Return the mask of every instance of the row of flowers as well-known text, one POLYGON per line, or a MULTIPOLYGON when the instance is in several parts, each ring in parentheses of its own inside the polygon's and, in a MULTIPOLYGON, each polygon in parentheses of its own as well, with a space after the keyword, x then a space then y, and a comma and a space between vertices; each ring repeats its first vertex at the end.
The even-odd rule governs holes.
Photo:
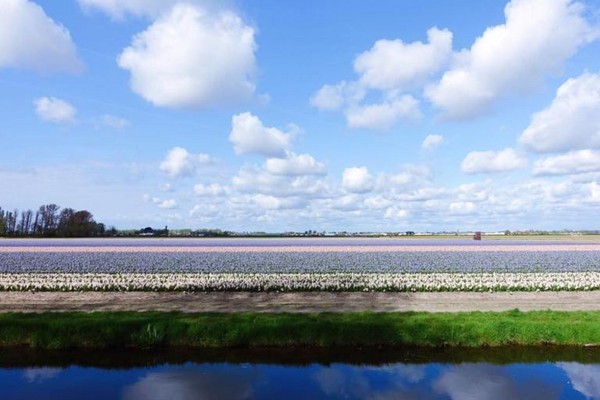
POLYGON ((393 273, 443 273, 542 272, 579 272, 600 271, 600 251, 525 251, 421 252, 408 251, 398 252, 389 251, 305 252, 239 252, 174 253, 136 252, 22 252, 0 253, 0 273, 211 273, 393 273))
POLYGON ((406 292, 413 291, 435 292, 440 291, 575 291, 600 289, 600 272, 561 272, 559 273, 365 273, 294 273, 286 274, 258 273, 190 273, 184 274, 158 273, 147 273, 105 274, 99 273, 72 274, 66 273, 51 274, 29 273, 0 273, 0 290, 5 291, 382 291, 406 292))

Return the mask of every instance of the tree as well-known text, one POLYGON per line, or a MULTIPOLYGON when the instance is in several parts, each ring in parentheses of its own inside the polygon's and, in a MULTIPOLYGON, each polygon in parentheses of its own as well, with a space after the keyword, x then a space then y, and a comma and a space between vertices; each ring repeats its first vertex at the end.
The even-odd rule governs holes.
POLYGON ((55 204, 47 204, 40 207, 39 211, 41 219, 41 235, 45 237, 51 237, 56 235, 58 218, 58 210, 61 208, 55 204))
POLYGON ((31 210, 26 210, 28 211, 21 211, 21 214, 19 222, 17 226, 18 235, 22 237, 28 236, 30 235, 31 223, 33 214, 31 210))
POLYGON ((0 236, 5 236, 6 234, 6 227, 5 216, 5 212, 0 206, 0 236))
MULTIPOLYGON (((41 205, 35 213, 31 210, 25 210, 20 213, 16 208, 13 212, 4 210, 0 207, 0 236, 43 237, 81 237, 104 236, 116 236, 118 232, 113 226, 107 231, 106 226, 102 223, 98 223, 94 221, 92 213, 86 210, 77 210, 70 208, 61 209, 58 205, 54 204, 41 205)), ((166 226, 163 234, 169 234, 166 226)))
POLYGON ((58 218, 57 235, 60 237, 74 237, 73 226, 72 228, 75 210, 71 208, 65 208, 61 210, 58 218))
POLYGON ((93 215, 87 210, 82 210, 74 213, 73 215, 72 222, 70 227, 73 233, 73 237, 86 237, 93 236, 95 232, 96 224, 93 219, 93 215))
POLYGON ((35 236, 41 236, 41 218, 39 210, 37 211, 36 211, 32 228, 32 235, 35 236))

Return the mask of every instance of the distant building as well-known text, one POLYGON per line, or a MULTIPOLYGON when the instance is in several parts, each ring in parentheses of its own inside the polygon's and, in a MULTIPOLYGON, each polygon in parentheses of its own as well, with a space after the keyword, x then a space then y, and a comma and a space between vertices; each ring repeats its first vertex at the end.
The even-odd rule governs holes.
POLYGON ((148 227, 141 229, 139 232, 139 236, 154 236, 154 232, 153 228, 149 227, 148 227))
POLYGON ((140 230, 138 234, 140 236, 168 236, 169 232, 167 226, 166 225, 164 229, 154 229, 150 227, 147 227, 140 230))

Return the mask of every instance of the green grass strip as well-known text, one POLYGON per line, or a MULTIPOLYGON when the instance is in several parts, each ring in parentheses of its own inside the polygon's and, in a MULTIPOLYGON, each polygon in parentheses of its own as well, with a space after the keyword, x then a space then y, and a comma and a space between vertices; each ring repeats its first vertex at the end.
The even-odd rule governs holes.
POLYGON ((38 313, 0 313, 0 347, 15 347, 24 346, 48 349, 80 348, 167 347, 199 347, 208 348, 231 347, 271 347, 310 346, 321 347, 344 346, 459 346, 464 347, 522 345, 577 345, 600 344, 600 312, 555 312, 549 311, 521 312, 516 310, 507 312, 433 313, 327 313, 316 314, 204 313, 195 314, 150 312, 38 313))

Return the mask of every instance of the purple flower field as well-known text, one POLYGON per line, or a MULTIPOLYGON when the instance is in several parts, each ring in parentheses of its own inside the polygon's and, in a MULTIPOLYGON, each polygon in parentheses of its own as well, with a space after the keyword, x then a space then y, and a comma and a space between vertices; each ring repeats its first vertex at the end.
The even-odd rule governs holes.
POLYGON ((480 242, 453 240, 442 241, 374 239, 240 239, 154 240, 150 239, 68 240, 0 240, 0 289, 7 290, 395 290, 588 290, 600 288, 600 245, 588 242, 480 242))

